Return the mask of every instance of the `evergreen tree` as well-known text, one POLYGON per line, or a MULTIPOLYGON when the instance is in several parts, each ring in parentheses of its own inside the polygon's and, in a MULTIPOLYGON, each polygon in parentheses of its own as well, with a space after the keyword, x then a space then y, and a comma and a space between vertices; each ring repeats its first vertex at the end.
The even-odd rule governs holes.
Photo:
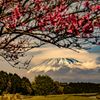
POLYGON ((24 77, 22 79, 22 87, 21 85, 22 89, 22 93, 25 94, 32 94, 32 90, 33 91, 31 87, 31 84, 28 78, 24 77))

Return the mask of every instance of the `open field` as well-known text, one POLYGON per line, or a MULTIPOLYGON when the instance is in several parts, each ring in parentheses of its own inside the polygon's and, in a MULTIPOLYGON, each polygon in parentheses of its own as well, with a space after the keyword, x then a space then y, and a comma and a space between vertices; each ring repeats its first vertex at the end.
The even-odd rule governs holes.
MULTIPOLYGON (((24 98, 25 99, 16 99, 19 100, 100 100, 100 99, 99 99, 95 98, 98 97, 99 98, 100 96, 100 95, 97 94, 99 93, 82 93, 78 94, 70 94, 56 95, 49 95, 45 97, 43 96, 35 96, 21 95, 19 93, 20 96, 24 98)), ((11 99, 2 99, 5 100, 13 100, 11 99)), ((9 95, 10 97, 10 94, 6 94, 9 95)), ((14 100, 16 100, 15 98, 14 100)), ((18 95, 18 94, 17 93, 17 95, 18 95)), ((1 99, 0 98, 0 100, 1 100, 1 99)))
POLYGON ((95 98, 97 94, 98 93, 83 93, 81 94, 73 94, 59 95, 50 95, 45 97, 43 96, 35 96, 29 99, 22 99, 25 100, 100 100, 95 98), (92 99, 92 97, 93 97, 93 98, 92 99))
POLYGON ((86 97, 73 96, 54 96, 56 97, 53 96, 51 97, 37 97, 29 99, 23 99, 26 100, 100 100, 98 99, 86 97))

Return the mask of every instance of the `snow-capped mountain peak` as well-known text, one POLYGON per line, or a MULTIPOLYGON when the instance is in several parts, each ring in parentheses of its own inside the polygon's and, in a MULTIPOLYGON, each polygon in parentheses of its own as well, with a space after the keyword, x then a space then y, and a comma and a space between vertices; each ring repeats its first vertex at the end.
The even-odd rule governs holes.
POLYGON ((34 72, 42 71, 46 72, 50 70, 51 70, 55 71, 61 69, 59 68, 64 68, 65 66, 70 67, 71 67, 71 68, 81 64, 81 62, 79 62, 79 61, 72 58, 50 58, 52 59, 48 59, 43 62, 40 64, 34 67, 27 72, 28 73, 32 72, 36 71, 34 72))

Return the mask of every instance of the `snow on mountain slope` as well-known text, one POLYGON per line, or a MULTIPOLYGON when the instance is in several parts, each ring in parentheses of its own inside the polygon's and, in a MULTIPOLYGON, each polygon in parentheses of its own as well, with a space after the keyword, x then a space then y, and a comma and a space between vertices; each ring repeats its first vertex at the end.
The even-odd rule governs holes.
POLYGON ((37 72, 42 71, 46 72, 50 70, 51 70, 55 71, 61 69, 59 68, 63 68, 67 66, 67 67, 71 67, 71 68, 81 65, 82 63, 77 60, 76 60, 72 58, 51 58, 53 59, 48 59, 46 60, 42 63, 34 67, 27 72, 28 73, 33 72, 37 72))

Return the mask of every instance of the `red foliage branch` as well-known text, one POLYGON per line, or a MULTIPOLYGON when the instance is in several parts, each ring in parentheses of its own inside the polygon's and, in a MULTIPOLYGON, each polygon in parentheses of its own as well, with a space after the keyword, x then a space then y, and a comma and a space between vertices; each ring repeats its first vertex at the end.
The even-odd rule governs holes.
MULTIPOLYGON (((20 63, 19 59, 20 57, 24 57, 24 53, 29 50, 36 47, 39 47, 45 44, 45 43, 49 43, 59 47, 68 48, 77 51, 77 49, 83 49, 88 46, 95 45, 100 45, 100 41, 99 40, 100 36, 98 32, 96 34, 95 29, 96 28, 100 29, 100 6, 98 0, 96 1, 91 1, 71 0, 0 0, 0 55, 14 67, 20 63), (11 61, 12 62, 14 63, 12 65, 11 61)), ((30 61, 26 62, 21 64, 28 65, 30 61)), ((21 67, 24 68, 28 68, 26 67, 21 67)))

